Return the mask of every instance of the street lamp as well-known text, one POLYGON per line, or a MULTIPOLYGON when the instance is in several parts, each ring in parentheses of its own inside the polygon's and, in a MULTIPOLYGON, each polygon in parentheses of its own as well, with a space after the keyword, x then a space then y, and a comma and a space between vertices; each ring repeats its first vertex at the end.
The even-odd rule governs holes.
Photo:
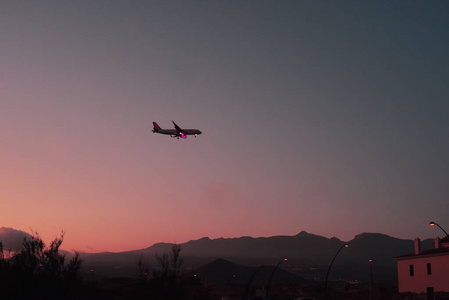
POLYGON ((281 263, 288 260, 287 258, 283 258, 276 266, 273 270, 268 281, 266 288, 266 295, 268 298, 268 295, 270 283, 275 272, 281 263))
POLYGON ((260 266, 256 268, 256 269, 250 278, 246 286, 245 291, 244 298, 246 299, 248 298, 250 286, 252 281, 255 276, 259 271, 259 269, 263 268, 263 265, 260 266))
POLYGON ((221 298, 224 298, 225 297, 227 293, 226 292, 227 287, 229 286, 232 279, 236 277, 235 273, 234 275, 233 273, 232 275, 229 279, 224 286, 223 293, 223 297, 221 298))
POLYGON ((374 299, 373 298, 372 296, 373 284, 373 269, 372 265, 373 261, 372 259, 369 259, 370 267, 370 300, 374 299))
POLYGON ((347 248, 350 246, 346 243, 343 245, 342 245, 336 253, 331 262, 327 271, 325 282, 325 299, 328 299, 328 294, 327 285, 329 273, 334 261, 339 253, 343 248, 347 248))
POLYGON ((447 236, 449 235, 439 224, 432 221, 432 222, 429 223, 430 226, 435 226, 435 225, 439 227, 446 235, 447 236))

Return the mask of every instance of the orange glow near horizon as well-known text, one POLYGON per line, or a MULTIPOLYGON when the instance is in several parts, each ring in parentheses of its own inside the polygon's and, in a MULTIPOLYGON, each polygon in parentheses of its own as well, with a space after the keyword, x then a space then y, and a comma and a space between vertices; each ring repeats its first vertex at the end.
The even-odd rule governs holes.
POLYGON ((295 235, 302 231, 345 242, 364 232, 381 233, 400 238, 430 237, 434 234, 427 224, 429 219, 447 220, 448 172, 445 161, 449 148, 449 108, 447 104, 449 69, 441 66, 448 59, 448 20, 441 13, 444 0, 431 5, 415 1, 405 12, 367 1, 349 9, 343 4, 324 4, 319 1, 266 1, 266 6, 253 1, 115 1, 106 5, 101 1, 7 1, 1 8, 0 31, 1 50, 0 117, 0 225, 29 233, 36 231, 47 244, 65 231, 62 249, 95 252, 143 249, 159 242, 182 243, 203 238, 269 237, 279 235, 295 235), (204 132, 196 138, 178 139, 152 132, 155 120, 164 128, 173 128, 172 119, 185 128, 196 128, 204 132), (379 30, 379 19, 388 30, 379 30))

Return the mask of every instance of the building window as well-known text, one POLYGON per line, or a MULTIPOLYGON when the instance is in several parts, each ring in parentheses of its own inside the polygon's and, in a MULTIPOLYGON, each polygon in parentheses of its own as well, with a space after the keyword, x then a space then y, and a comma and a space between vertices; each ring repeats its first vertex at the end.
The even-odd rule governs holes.
POLYGON ((431 263, 427 263, 427 274, 429 275, 433 274, 431 272, 431 263))
POLYGON ((412 265, 410 265, 410 276, 414 276, 414 266, 412 265))

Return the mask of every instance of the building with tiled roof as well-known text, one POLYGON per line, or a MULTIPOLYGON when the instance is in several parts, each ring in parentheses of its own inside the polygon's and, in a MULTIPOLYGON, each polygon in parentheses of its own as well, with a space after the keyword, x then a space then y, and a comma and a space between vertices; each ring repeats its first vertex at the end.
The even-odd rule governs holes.
POLYGON ((440 238, 435 238, 435 248, 430 250, 421 251, 420 238, 415 238, 415 252, 413 253, 396 257, 398 265, 398 278, 399 292, 427 293, 428 295, 432 295, 436 292, 449 292, 449 235, 440 240, 440 238))

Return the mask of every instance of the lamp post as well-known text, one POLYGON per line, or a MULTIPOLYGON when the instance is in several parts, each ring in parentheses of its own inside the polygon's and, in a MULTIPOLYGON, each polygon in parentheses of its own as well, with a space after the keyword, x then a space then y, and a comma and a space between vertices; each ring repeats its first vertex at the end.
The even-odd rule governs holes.
POLYGON ((268 297, 270 283, 275 272, 279 266, 282 262, 287 261, 287 258, 283 258, 276 266, 273 270, 271 274, 267 284, 266 287, 266 297, 268 297))
POLYGON ((370 300, 374 299, 373 298, 372 296, 373 284, 373 269, 372 265, 373 261, 372 259, 369 259, 370 267, 370 300))
POLYGON ((256 274, 259 272, 259 269, 263 268, 263 265, 260 266, 256 268, 256 269, 250 278, 246 286, 245 291, 243 298, 243 300, 244 300, 248 299, 249 291, 251 283, 256 274))
POLYGON ((226 293, 227 288, 230 284, 231 280, 237 276, 234 274, 232 274, 232 275, 229 279, 224 286, 222 299, 228 298, 226 297, 227 291, 226 293))
POLYGON ((449 234, 437 223, 432 221, 432 222, 429 223, 430 226, 435 226, 435 225, 439 227, 446 235, 447 237, 449 234))
POLYGON ((327 271, 325 282, 325 299, 327 300, 328 298, 328 292, 327 285, 329 273, 334 261, 339 253, 343 248, 346 248, 350 246, 346 243, 343 245, 342 245, 336 253, 331 262, 327 271))

